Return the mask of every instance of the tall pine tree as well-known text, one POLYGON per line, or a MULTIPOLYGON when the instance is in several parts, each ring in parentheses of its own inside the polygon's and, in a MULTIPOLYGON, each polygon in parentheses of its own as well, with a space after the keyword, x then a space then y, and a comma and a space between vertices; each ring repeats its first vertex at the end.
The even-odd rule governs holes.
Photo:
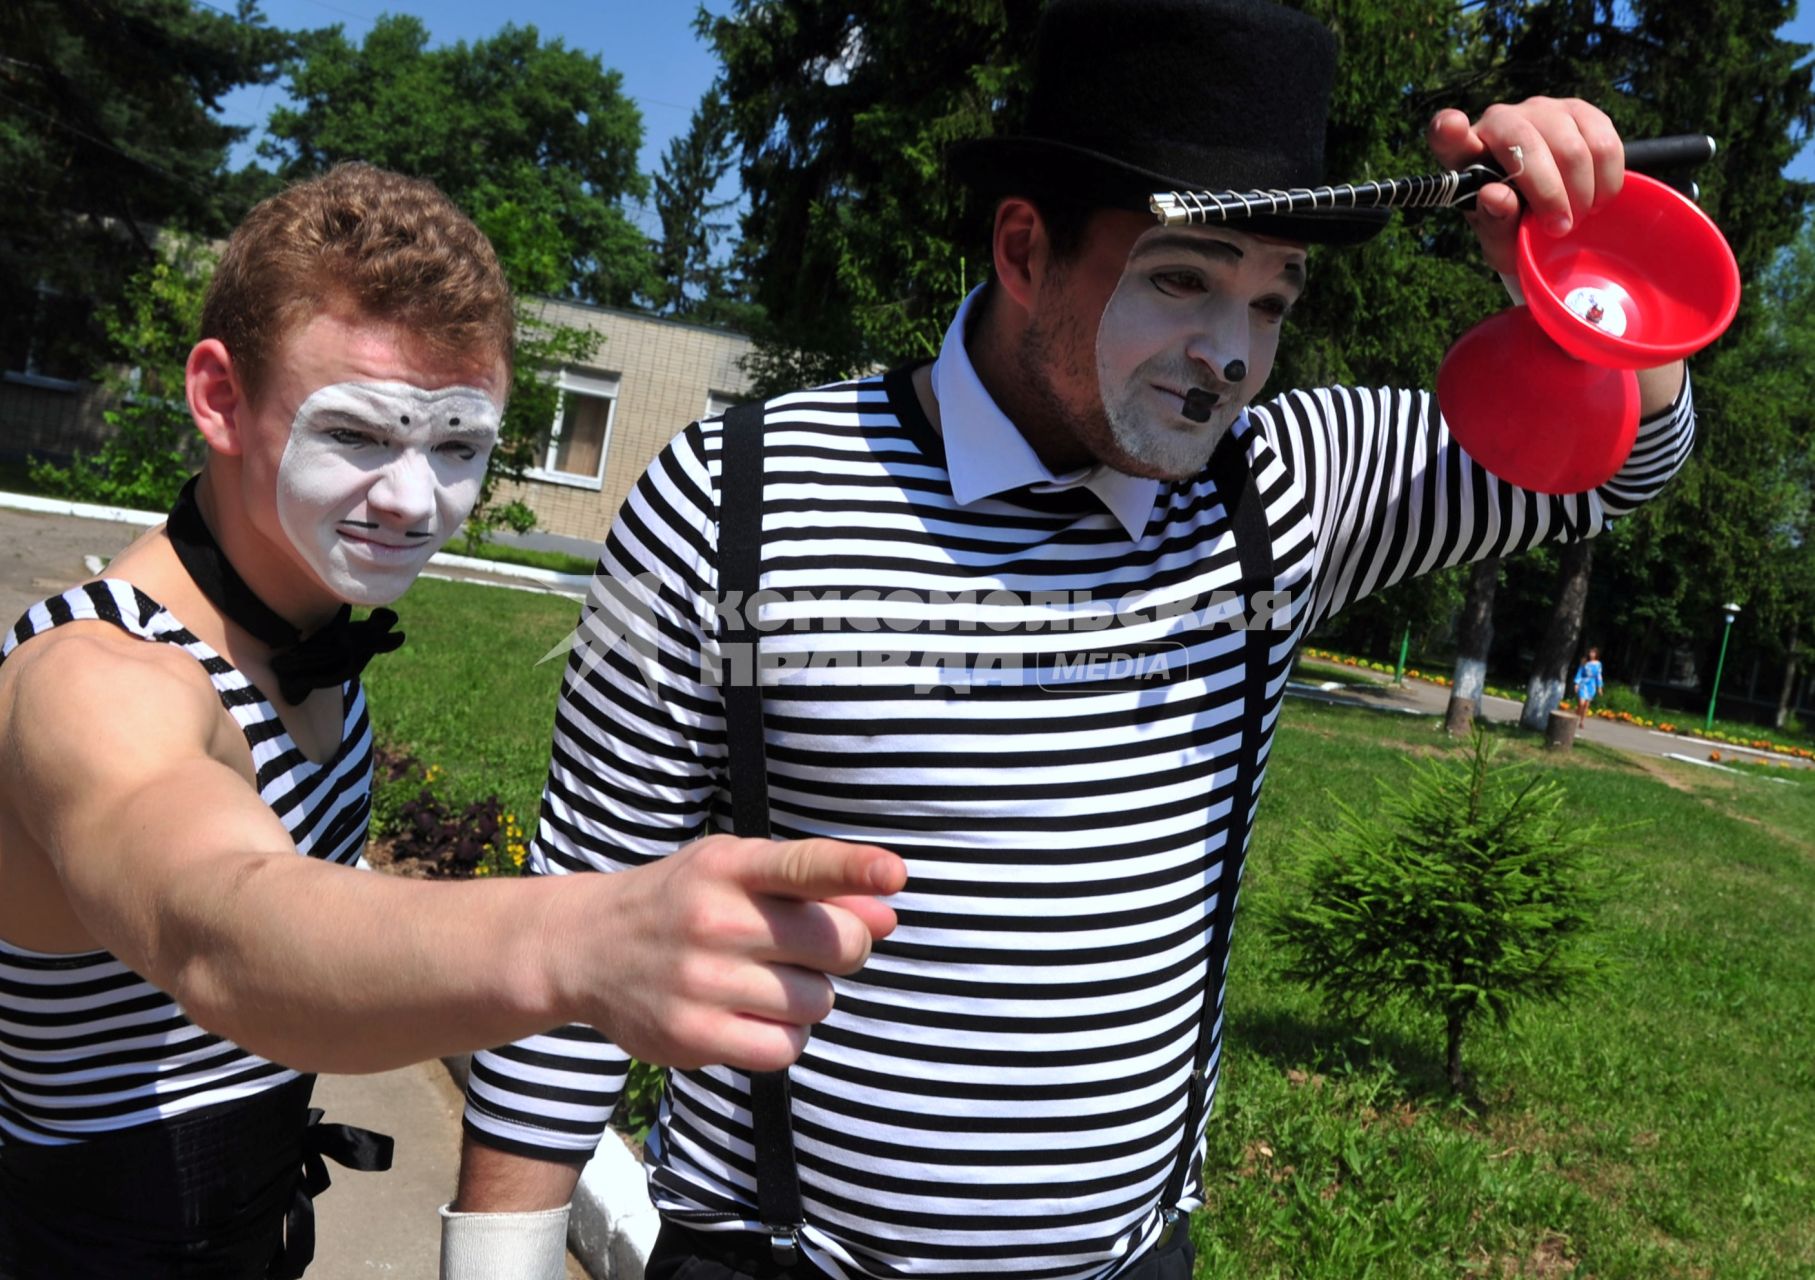
POLYGON ((717 82, 706 91, 691 118, 687 132, 671 139, 658 172, 652 175, 653 205, 661 227, 661 239, 653 245, 654 271, 648 300, 654 309, 682 317, 722 320, 730 309, 729 285, 730 267, 714 261, 716 247, 733 223, 722 215, 736 204, 735 199, 713 199, 736 159, 730 148, 731 111, 717 82))

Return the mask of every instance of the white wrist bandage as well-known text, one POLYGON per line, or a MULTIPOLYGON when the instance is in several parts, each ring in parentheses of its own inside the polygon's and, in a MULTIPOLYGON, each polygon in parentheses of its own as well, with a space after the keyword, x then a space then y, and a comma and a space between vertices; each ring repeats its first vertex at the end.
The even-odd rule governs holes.
POLYGON ((563 1280, 566 1275, 566 1228, 570 1207, 565 1207, 537 1212, 487 1213, 459 1213, 444 1205, 439 1212, 442 1221, 440 1280, 563 1280))
POLYGON ((1526 302, 1518 276, 1510 273, 1499 273, 1499 277, 1513 302, 1523 306, 1526 302))

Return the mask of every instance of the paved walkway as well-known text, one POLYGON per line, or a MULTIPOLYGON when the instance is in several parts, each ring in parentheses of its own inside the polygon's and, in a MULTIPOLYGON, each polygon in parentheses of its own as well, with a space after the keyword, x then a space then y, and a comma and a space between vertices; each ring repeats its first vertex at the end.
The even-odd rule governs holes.
MULTIPOLYGON (((1441 717, 1446 713, 1451 690, 1421 680, 1408 680, 1403 688, 1392 684, 1390 677, 1343 667, 1345 678, 1366 678, 1370 684, 1318 688, 1323 678, 1316 663, 1299 666, 1291 692, 1339 704, 1365 706, 1381 710, 1441 717)), ((1704 760, 1710 750, 1719 750, 1725 758, 1738 755, 1789 762, 1800 767, 1815 767, 1815 762, 1795 758, 1591 717, 1578 730, 1578 739, 1637 754, 1654 756, 1685 755, 1704 760)), ((1522 705, 1519 701, 1491 696, 1483 697, 1481 717, 1490 722, 1517 722, 1522 705)))
POLYGON ((32 604, 92 575, 84 561, 85 556, 111 557, 143 533, 143 529, 132 525, 0 509, 0 627, 9 627, 32 604))
MULTIPOLYGON (((452 1199, 458 1171, 461 1094, 440 1062, 434 1061, 377 1075, 320 1077, 313 1102, 325 1111, 325 1122, 347 1123, 387 1133, 397 1139, 393 1169, 383 1174, 366 1174, 329 1166, 334 1183, 317 1201, 317 1259, 307 1272, 308 1280, 360 1280, 380 1275, 399 1280, 436 1280, 439 1263, 439 1207, 452 1199)), ((586 1273, 570 1255, 568 1265, 569 1280, 586 1280, 586 1273)))

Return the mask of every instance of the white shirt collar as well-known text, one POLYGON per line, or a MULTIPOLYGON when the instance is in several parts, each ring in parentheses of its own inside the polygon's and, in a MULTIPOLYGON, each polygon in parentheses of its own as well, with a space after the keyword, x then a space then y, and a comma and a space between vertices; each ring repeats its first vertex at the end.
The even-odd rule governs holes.
POLYGON ((1058 491, 1083 486, 1097 495, 1132 539, 1138 541, 1145 531, 1161 487, 1159 480, 1129 475, 1100 464, 1057 475, 1042 462, 1016 426, 1002 412, 979 379, 963 342, 969 312, 982 291, 981 285, 964 300, 947 331, 931 374, 932 391, 939 406, 949 478, 955 500, 961 507, 1012 489, 1031 486, 1038 491, 1058 491))

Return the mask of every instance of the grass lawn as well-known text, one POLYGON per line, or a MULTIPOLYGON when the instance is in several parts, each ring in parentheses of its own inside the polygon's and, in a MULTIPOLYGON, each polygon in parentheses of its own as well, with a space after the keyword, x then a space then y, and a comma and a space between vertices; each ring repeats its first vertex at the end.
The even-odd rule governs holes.
POLYGON ((450 553, 550 570, 556 572, 570 574, 591 575, 596 565, 596 559, 556 551, 525 548, 507 544, 482 542, 475 548, 468 548, 463 540, 457 539, 445 549, 450 553))
POLYGON ((565 663, 562 658, 538 665, 538 660, 564 637, 578 620, 578 602, 564 597, 423 578, 395 606, 408 640, 402 649, 374 660, 365 675, 374 726, 381 742, 410 751, 425 765, 439 765, 445 772, 442 794, 461 803, 497 793, 531 830, 546 773, 554 707, 565 663))
POLYGON ((1588 744, 1557 760, 1514 737, 1510 749, 1561 775, 1583 814, 1628 827, 1607 840, 1606 855, 1628 879, 1610 907, 1601 942, 1620 965, 1605 990, 1562 1007, 1517 1013, 1505 1030, 1484 1026, 1465 1050, 1475 1096, 1453 1101, 1442 1078, 1439 1024, 1411 1015, 1381 1017, 1362 1031, 1330 1023, 1309 993, 1283 980, 1265 931, 1275 868, 1294 843, 1330 826, 1328 793, 1363 806, 1404 769, 1404 755, 1459 751, 1425 722, 1289 702, 1262 807, 1231 968, 1229 1058, 1211 1130, 1208 1209, 1195 1220, 1203 1277, 1350 1278, 1364 1276, 1786 1277, 1815 1275, 1815 957, 1808 923, 1815 910, 1815 774, 1798 772, 1785 784, 1628 757, 1588 744))
MULTIPOLYGON (((1284 980, 1263 926, 1276 903, 1277 869, 1295 841, 1314 840, 1332 821, 1328 795, 1369 806, 1414 755, 1462 751, 1423 721, 1288 700, 1270 768, 1232 959, 1227 1062, 1210 1129, 1207 1209, 1194 1218, 1200 1280, 1511 1276, 1615 1280, 1815 1277, 1815 773, 1730 774, 1623 756, 1586 742, 1559 759, 1509 734, 1508 751, 1562 776, 1581 814, 1617 826, 1604 851, 1626 880, 1609 907, 1600 941, 1619 964, 1604 990, 1475 1030, 1465 1052, 1474 1091, 1455 1101, 1443 1081, 1440 1026, 1412 1015, 1386 1015, 1362 1030, 1329 1022, 1309 993, 1284 980)), ((397 606, 411 643, 369 668, 374 720, 381 737, 443 767, 457 796, 499 793, 524 818, 535 812, 562 663, 534 664, 576 620, 571 600, 424 580, 397 606)))

